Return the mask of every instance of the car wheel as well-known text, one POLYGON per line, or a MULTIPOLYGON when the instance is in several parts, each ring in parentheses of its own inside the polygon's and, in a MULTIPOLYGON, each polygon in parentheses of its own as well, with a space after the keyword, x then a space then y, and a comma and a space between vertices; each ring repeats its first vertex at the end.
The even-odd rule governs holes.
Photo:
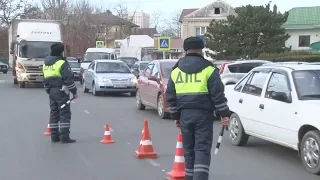
POLYGON ((88 93, 89 91, 88 87, 87 89, 85 83, 83 83, 83 91, 84 93, 88 93))
POLYGON ((98 96, 99 94, 99 93, 96 89, 95 83, 93 81, 92 86, 92 93, 94 96, 98 96))
POLYGON ((137 96, 136 95, 136 92, 130 92, 130 96, 133 97, 137 96))
POLYGON ((138 110, 145 110, 146 106, 142 104, 142 103, 139 90, 137 90, 136 95, 136 105, 138 110))
POLYGON ((315 130, 307 132, 304 136, 301 142, 301 158, 304 168, 310 173, 318 175, 320 174, 320 151, 320 131, 316 130, 315 130))
POLYGON ((4 71, 3 74, 7 74, 7 71, 4 71))
POLYGON ((18 82, 16 78, 14 78, 13 82, 14 84, 18 84, 18 82))
POLYGON ((163 96, 160 94, 158 97, 157 103, 157 107, 158 115, 161 119, 168 119, 170 114, 166 112, 165 113, 164 106, 163 96))
POLYGON ((25 82, 20 82, 19 80, 18 85, 18 87, 21 88, 25 88, 25 82))
POLYGON ((249 137, 245 132, 240 119, 238 115, 235 113, 233 113, 230 117, 229 132, 229 136, 231 140, 231 144, 238 146, 242 146, 246 144, 248 141, 249 137))

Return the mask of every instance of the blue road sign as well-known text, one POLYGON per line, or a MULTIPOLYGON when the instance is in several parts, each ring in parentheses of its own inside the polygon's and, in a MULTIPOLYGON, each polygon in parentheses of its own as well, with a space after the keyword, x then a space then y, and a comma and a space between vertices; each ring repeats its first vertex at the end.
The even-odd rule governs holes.
POLYGON ((159 37, 158 40, 158 50, 165 51, 167 51, 171 49, 171 38, 169 37, 159 37))

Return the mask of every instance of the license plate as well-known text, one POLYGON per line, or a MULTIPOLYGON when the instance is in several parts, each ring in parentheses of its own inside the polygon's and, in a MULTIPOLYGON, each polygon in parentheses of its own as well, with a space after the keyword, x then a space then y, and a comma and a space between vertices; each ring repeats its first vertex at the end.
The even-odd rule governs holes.
POLYGON ((128 85, 124 85, 120 84, 122 85, 114 85, 114 88, 126 88, 127 86, 128 85))

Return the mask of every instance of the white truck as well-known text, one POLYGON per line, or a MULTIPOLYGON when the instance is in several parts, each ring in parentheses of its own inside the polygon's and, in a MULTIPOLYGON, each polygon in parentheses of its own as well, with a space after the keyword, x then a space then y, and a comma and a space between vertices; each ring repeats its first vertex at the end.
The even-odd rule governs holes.
POLYGON ((24 19, 15 19, 10 22, 9 33, 9 65, 12 69, 14 84, 18 84, 19 88, 24 88, 26 83, 34 84, 35 83, 42 83, 43 79, 42 66, 43 66, 45 57, 50 54, 50 46, 55 43, 59 42, 63 42, 62 29, 61 25, 61 21, 52 20, 24 19))

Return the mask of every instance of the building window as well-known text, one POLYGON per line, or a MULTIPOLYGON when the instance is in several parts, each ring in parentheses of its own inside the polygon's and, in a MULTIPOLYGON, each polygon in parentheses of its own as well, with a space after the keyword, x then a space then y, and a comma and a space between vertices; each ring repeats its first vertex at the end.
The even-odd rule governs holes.
POLYGON ((214 14, 221 14, 221 12, 220 8, 214 8, 214 14))
POLYGON ((306 35, 302 36, 299 36, 299 47, 309 47, 310 45, 310 35, 306 35))
POLYGON ((207 29, 206 27, 196 27, 196 36, 200 36, 205 34, 207 29))

